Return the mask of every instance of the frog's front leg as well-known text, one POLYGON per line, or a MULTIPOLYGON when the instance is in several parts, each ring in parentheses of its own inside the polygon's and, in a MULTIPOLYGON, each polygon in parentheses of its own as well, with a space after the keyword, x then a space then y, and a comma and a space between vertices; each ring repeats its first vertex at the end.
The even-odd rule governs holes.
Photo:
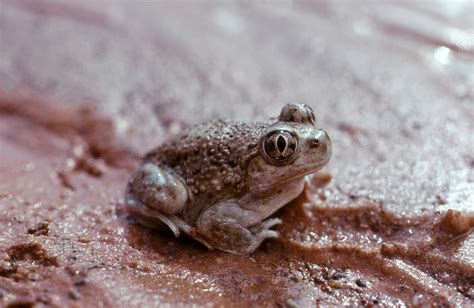
POLYGON ((242 208, 237 204, 231 201, 214 205, 201 214, 196 224, 199 234, 204 238, 215 248, 225 251, 238 254, 249 254, 255 251, 258 247, 265 239, 278 237, 278 232, 268 229, 282 222, 277 218, 269 219, 259 223, 255 223, 258 219, 254 212, 242 208))

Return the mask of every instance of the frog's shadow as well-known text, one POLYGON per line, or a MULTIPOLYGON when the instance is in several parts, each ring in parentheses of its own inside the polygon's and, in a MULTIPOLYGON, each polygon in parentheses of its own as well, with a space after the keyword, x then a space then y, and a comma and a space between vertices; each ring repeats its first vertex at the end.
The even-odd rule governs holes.
MULTIPOLYGON (((135 221, 128 213, 122 212, 122 222, 125 228, 125 236, 130 246, 140 251, 158 255, 159 256, 170 256, 177 260, 182 256, 213 256, 220 255, 225 256, 252 257, 262 252, 270 254, 274 251, 278 251, 284 254, 291 254, 294 249, 293 245, 288 245, 287 241, 283 239, 268 239, 262 243, 255 253, 249 256, 241 256, 223 252, 216 250, 210 250, 205 246, 197 241, 183 234, 179 237, 175 237, 169 228, 163 224, 153 229, 144 226, 135 221)), ((413 219, 408 223, 403 223, 391 215, 384 212, 376 205, 370 204, 366 206, 366 211, 376 216, 386 224, 392 223, 397 231, 403 224, 404 229, 409 227, 413 229, 420 229, 419 232, 432 232, 431 227, 433 221, 424 216, 413 219)), ((303 206, 303 202, 307 201, 306 196, 303 194, 297 198, 271 216, 272 217, 281 217, 285 221, 297 221, 302 222, 308 219, 303 206)), ((446 249, 445 253, 454 253, 460 247, 463 238, 465 238, 469 232, 467 232, 451 240, 438 243, 443 246, 452 246, 446 249)), ((326 208, 322 212, 326 212, 325 216, 350 216, 352 209, 326 208)), ((290 226, 281 225, 276 227, 277 231, 284 234, 291 233, 291 229, 296 226, 290 224, 290 226)), ((307 221, 302 224, 308 227, 318 223, 314 221, 307 221)), ((382 235, 386 230, 377 230, 377 225, 373 231, 382 235)), ((395 232, 406 236, 402 229, 400 232, 395 232)), ((395 239, 384 238, 390 241, 395 239)))
POLYGON ((150 228, 142 225, 129 215, 124 217, 125 229, 125 236, 130 246, 142 252, 146 252, 150 254, 156 254, 164 257, 169 256, 178 257, 179 251, 188 251, 188 253, 192 253, 201 254, 209 250, 204 246, 192 239, 186 236, 175 237, 171 231, 164 224, 156 226, 156 228, 150 228))
MULTIPOLYGON (((287 256, 289 252, 287 246, 277 239, 268 239, 262 243, 258 249, 251 255, 239 255, 220 251, 215 249, 211 250, 201 243, 184 234, 179 237, 175 237, 171 231, 164 224, 154 229, 141 225, 130 215, 123 210, 119 216, 120 223, 124 226, 124 235, 129 245, 144 254, 149 258, 165 260, 175 263, 180 266, 187 265, 204 273, 212 273, 219 269, 222 265, 217 264, 213 261, 217 258, 221 259, 229 269, 242 270, 242 262, 255 264, 256 260, 260 260, 265 263, 265 259, 272 259, 273 264, 288 261, 287 256), (231 265, 234 264, 235 268, 231 265)), ((272 217, 278 217, 282 215, 282 210, 278 210, 272 217)), ((287 206, 294 206, 290 204, 287 206)))
MULTIPOLYGON (((181 254, 190 255, 205 255, 209 254, 213 255, 218 254, 243 257, 249 258, 260 251, 266 251, 268 243, 272 243, 271 246, 282 246, 276 250, 285 250, 285 245, 278 245, 281 241, 273 239, 267 239, 260 245, 254 253, 249 256, 244 256, 220 251, 215 249, 211 249, 182 232, 179 237, 175 237, 172 231, 163 223, 157 222, 153 228, 148 227, 141 224, 131 215, 126 211, 124 207, 120 207, 119 213, 119 217, 125 230, 125 236, 130 246, 138 250, 161 255, 177 254, 173 257, 177 257, 181 254)), ((286 215, 287 211, 296 211, 296 215, 305 215, 300 208, 305 196, 301 195, 300 196, 279 210, 268 218, 281 217, 286 215)), ((273 228, 278 230, 278 226, 273 228)))

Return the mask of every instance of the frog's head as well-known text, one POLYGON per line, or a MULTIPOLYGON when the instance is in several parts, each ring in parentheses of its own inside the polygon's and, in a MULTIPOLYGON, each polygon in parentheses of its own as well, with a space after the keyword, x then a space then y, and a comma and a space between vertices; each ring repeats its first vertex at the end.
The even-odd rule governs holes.
POLYGON ((248 173, 250 187, 254 188, 261 192, 273 189, 289 181, 300 178, 317 171, 327 164, 331 156, 331 142, 329 136, 324 130, 316 128, 315 123, 315 118, 312 108, 305 104, 287 104, 282 110, 277 122, 270 126, 261 137, 259 145, 259 155, 250 162, 248 173))

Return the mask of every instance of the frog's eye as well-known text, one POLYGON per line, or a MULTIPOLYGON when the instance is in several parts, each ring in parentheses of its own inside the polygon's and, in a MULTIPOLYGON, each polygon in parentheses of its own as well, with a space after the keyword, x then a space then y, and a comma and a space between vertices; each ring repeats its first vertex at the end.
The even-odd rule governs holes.
POLYGON ((262 146, 265 158, 267 158, 267 161, 273 164, 279 164, 287 162, 296 156, 297 144, 297 139, 291 132, 283 130, 278 130, 269 133, 264 139, 262 146))

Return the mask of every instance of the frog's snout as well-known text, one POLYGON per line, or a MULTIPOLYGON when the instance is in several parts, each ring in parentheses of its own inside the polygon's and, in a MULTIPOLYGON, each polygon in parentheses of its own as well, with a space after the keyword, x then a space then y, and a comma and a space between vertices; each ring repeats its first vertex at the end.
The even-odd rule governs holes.
POLYGON ((332 145, 329 136, 325 130, 319 129, 317 129, 313 137, 309 140, 309 145, 310 149, 317 152, 324 162, 324 163, 328 162, 332 154, 332 145))

